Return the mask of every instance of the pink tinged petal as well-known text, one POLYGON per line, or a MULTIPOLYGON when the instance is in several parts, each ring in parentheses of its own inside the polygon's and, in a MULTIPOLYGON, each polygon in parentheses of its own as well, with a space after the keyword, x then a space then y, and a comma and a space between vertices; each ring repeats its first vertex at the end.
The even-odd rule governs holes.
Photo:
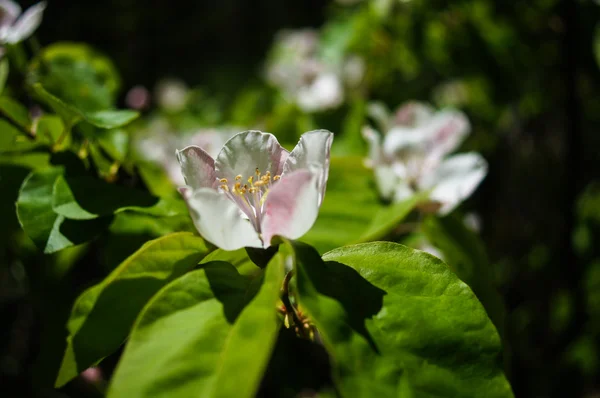
POLYGON ((432 107, 424 103, 414 101, 410 101, 400 106, 396 111, 394 115, 393 125, 407 127, 418 127, 428 122, 430 118, 434 115, 434 111, 432 107))
POLYGON ((237 175, 242 175, 244 180, 251 176, 255 176, 255 170, 258 168, 261 173, 265 174, 268 170, 272 176, 279 175, 283 172, 283 166, 288 156, 289 152, 283 148, 272 134, 254 130, 243 132, 235 135, 227 141, 219 153, 214 164, 218 178, 227 178, 230 183, 234 181, 237 175))
POLYGON ((437 166, 443 157, 453 151, 459 146, 470 131, 470 124, 467 118, 462 112, 454 110, 445 110, 437 113, 425 127, 430 138, 427 158, 426 162, 433 167, 437 166))
POLYGON ((203 188, 192 191, 184 186, 180 191, 186 200, 192 219, 197 230, 204 239, 225 250, 235 250, 244 247, 253 247, 262 248, 263 245, 256 230, 248 220, 243 218, 237 205, 230 200, 223 194, 209 188, 203 188))
POLYGON ((294 171, 305 169, 307 170, 314 169, 318 171, 317 186, 319 190, 319 205, 321 204, 324 197, 329 172, 331 147, 333 139, 333 133, 327 130, 315 130, 303 134, 298 143, 289 155, 283 168, 283 174, 285 175, 294 171))
POLYGON ((432 189, 430 199, 441 203, 441 207, 438 213, 442 215, 448 214, 461 202, 471 195, 483 179, 487 173, 487 163, 483 157, 476 153, 467 153, 452 156, 444 160, 436 170, 432 173, 424 176, 419 183, 419 188, 422 190, 432 189))
POLYGON ((273 236, 278 235, 291 239, 297 239, 304 235, 312 226, 317 218, 319 207, 319 191, 317 187, 317 176, 307 170, 298 170, 287 175, 271 188, 264 205, 264 216, 262 224, 262 235, 265 246, 269 245, 273 236))
POLYGON ((411 128, 396 126, 387 132, 383 144, 384 155, 390 158, 396 157, 402 152, 406 152, 423 153, 430 139, 424 130, 420 128, 411 128))
POLYGON ((31 36, 41 23, 46 4, 45 2, 40 2, 27 9, 18 19, 13 25, 6 39, 6 43, 17 43, 31 36))
POLYGON ((189 146, 177 152, 177 158, 180 164, 182 173, 186 183, 188 185, 194 189, 205 188, 215 188, 219 185, 215 171, 215 162, 213 158, 201 148, 197 146, 189 146))

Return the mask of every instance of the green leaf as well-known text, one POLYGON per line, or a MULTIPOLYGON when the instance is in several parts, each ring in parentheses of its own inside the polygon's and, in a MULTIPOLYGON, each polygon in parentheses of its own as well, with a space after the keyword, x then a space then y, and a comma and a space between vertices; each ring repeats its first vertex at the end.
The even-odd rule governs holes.
POLYGON ((501 336, 503 337, 505 312, 503 301, 495 286, 490 262, 484 245, 477 235, 465 226, 463 220, 456 216, 452 215, 444 218, 428 217, 421 226, 429 241, 443 253, 444 259, 461 280, 470 286, 485 308, 489 316, 494 323, 501 336))
POLYGON ((65 219, 65 217, 54 212, 52 208, 52 194, 54 183, 63 172, 63 168, 55 167, 32 172, 24 181, 21 187, 17 201, 17 216, 24 231, 30 237, 37 247, 45 253, 52 253, 74 245, 80 244, 90 240, 107 227, 110 222, 108 218, 82 222, 77 222, 65 219))
POLYGON ((316 247, 321 253, 356 241, 364 234, 381 207, 379 198, 375 188, 371 170, 364 167, 362 157, 335 157, 331 160, 327 191, 316 222, 310 231, 301 240, 316 247))
POLYGON ((155 198, 145 192, 131 189, 108 183, 89 176, 80 177, 58 177, 54 185, 52 207, 55 212, 67 218, 77 220, 87 220, 123 211, 134 211, 161 216, 170 216, 187 213, 187 209, 182 201, 155 198))
POLYGON ((266 268, 264 280, 257 295, 252 298, 255 287, 252 279, 240 275, 232 265, 224 262, 213 262, 205 264, 203 268, 185 275, 161 290, 145 308, 136 323, 114 376, 108 394, 110 398, 127 397, 254 397, 273 348, 281 322, 276 315, 276 306, 279 300, 279 292, 283 278, 283 258, 276 255, 266 268))
POLYGON ((97 133, 97 140, 101 147, 115 160, 120 162, 124 162, 128 153, 129 137, 127 131, 120 129, 111 129, 107 130, 102 130, 97 133))
POLYGON ((21 104, 17 101, 9 97, 4 96, 0 96, 0 112, 16 124, 27 131, 31 131, 31 119, 29 115, 29 112, 25 106, 21 104))
POLYGON ((28 80, 33 83, 40 83, 55 96, 67 103, 86 112, 102 110, 113 107, 120 82, 117 71, 110 59, 89 46, 81 43, 66 43, 55 43, 43 49, 37 57, 31 62, 28 73, 28 80))
MULTIPOLYGON (((47 114, 43 114, 37 121, 35 132, 36 134, 36 138, 42 142, 48 145, 54 145, 63 133, 65 128, 64 124, 62 120, 59 116, 55 115, 47 114)), ((65 141, 64 138, 62 144, 65 148, 69 146, 69 140, 65 141)))
POLYGON ((334 380, 342 397, 362 397, 385 396, 416 397, 512 397, 511 389, 502 371, 500 340, 495 328, 471 290, 452 273, 445 264, 433 256, 393 243, 378 242, 341 248, 325 254, 322 262, 313 248, 296 243, 288 244, 283 250, 294 256, 297 275, 296 288, 300 308, 316 326, 325 346, 331 355, 334 368, 334 380))
POLYGON ((56 386, 62 386, 85 369, 116 350, 124 341, 137 315, 149 299, 165 284, 195 267, 200 260, 207 254, 208 250, 203 240, 189 233, 174 233, 147 243, 125 261, 100 283, 90 288, 80 295, 73 307, 67 327, 69 331, 68 343, 56 382, 56 386))
POLYGON ((85 111, 81 110, 63 101, 49 92, 39 83, 36 83, 31 86, 33 91, 38 97, 42 101, 52 108, 56 113, 60 115, 68 126, 73 126, 83 120, 97 127, 105 129, 111 129, 121 127, 129 123, 139 117, 139 113, 131 110, 117 110, 85 111))
POLYGON ((5 119, 0 119, 0 153, 26 151, 39 146, 39 144, 33 140, 12 124, 5 119))
POLYGON ((216 249, 204 258, 201 263, 207 263, 213 261, 217 261, 226 262, 234 266, 240 274, 248 276, 255 276, 262 271, 249 257, 244 247, 233 251, 228 251, 221 249, 216 249))
POLYGON ((107 129, 112 129, 126 125, 136 119, 139 115, 138 111, 128 110, 102 110, 104 111, 88 112, 83 114, 86 121, 97 127, 107 129))

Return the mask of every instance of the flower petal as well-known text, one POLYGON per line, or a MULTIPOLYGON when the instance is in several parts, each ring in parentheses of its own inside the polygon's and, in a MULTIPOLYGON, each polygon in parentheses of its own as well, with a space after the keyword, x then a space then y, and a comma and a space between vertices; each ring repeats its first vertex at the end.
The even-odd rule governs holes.
POLYGON ((281 175, 283 171, 283 166, 289 154, 289 152, 280 145, 275 136, 269 133, 264 133, 260 131, 251 130, 237 134, 227 141, 217 156, 215 163, 216 175, 220 178, 227 178, 230 182, 234 180, 237 175, 242 175, 244 180, 251 176, 255 176, 255 170, 257 169, 263 174, 269 171, 272 176, 281 175))
POLYGON ((3 29, 5 27, 10 27, 18 17, 21 14, 22 10, 18 3, 10 0, 0 0, 0 29, 3 29))
POLYGON ((395 112, 393 122, 392 124, 396 126, 410 127, 415 128, 420 126, 428 122, 434 114, 434 110, 430 105, 416 101, 410 101, 400 106, 395 112))
POLYGON ((308 170, 298 170, 287 175, 271 188, 264 205, 264 217, 262 223, 262 235, 265 246, 269 245, 273 236, 278 235, 291 239, 297 239, 304 235, 312 226, 317 218, 319 207, 319 191, 317 187, 318 176, 308 170))
POLYGON ((312 112, 335 108, 343 102, 344 94, 342 84, 338 76, 332 73, 323 73, 316 78, 312 84, 299 88, 297 95, 297 102, 299 107, 306 112, 312 112))
POLYGON ((382 137, 378 132, 369 126, 363 126, 361 133, 363 137, 367 142, 369 151, 369 157, 366 163, 367 167, 373 168, 378 165, 383 164, 384 160, 383 156, 382 137))
POLYGON ((465 137, 470 131, 470 124, 466 116, 462 112, 455 110, 444 110, 436 114, 423 128, 426 130, 429 137, 429 145, 426 163, 433 167, 437 166, 443 157, 456 149, 461 144, 465 137))
POLYGON ((404 201, 412 197, 415 193, 414 191, 406 181, 401 180, 397 182, 394 188, 393 197, 393 202, 396 203, 404 201))
POLYGON ((185 148, 180 151, 177 151, 177 158, 180 164, 182 173, 186 183, 195 190, 201 188, 216 188, 218 184, 217 178, 215 172, 215 162, 212 157, 201 148, 193 145, 185 148))
POLYGON ((487 163, 483 157, 476 153, 467 153, 452 156, 444 160, 440 165, 433 173, 425 175, 419 182, 419 188, 422 190, 433 189, 430 195, 430 199, 440 202, 442 206, 439 211, 440 214, 444 215, 450 212, 462 201, 471 195, 483 179, 487 173, 487 163))
POLYGON ((42 1, 42 2, 36 4, 27 9, 18 19, 11 28, 5 42, 13 44, 21 41, 29 37, 39 26, 42 20, 43 14, 46 7, 46 3, 42 1))
POLYGON ((381 197, 385 200, 393 200, 394 192, 399 183, 399 179, 393 167, 388 165, 382 165, 374 168, 374 174, 376 185, 381 197))
POLYGON ((188 187, 182 187, 180 191, 186 200, 195 226, 203 238, 225 250, 235 250, 244 247, 255 247, 262 248, 263 245, 255 229, 247 219, 243 218, 238 207, 223 194, 209 188, 203 188, 196 190, 192 190, 188 187))
POLYGON ((317 187, 320 193, 319 198, 319 206, 324 197, 328 177, 330 161, 330 153, 333 137, 333 133, 327 130, 315 130, 303 134, 298 143, 289 155, 284 165, 283 170, 284 175, 298 170, 315 168, 320 174, 317 180, 317 187))

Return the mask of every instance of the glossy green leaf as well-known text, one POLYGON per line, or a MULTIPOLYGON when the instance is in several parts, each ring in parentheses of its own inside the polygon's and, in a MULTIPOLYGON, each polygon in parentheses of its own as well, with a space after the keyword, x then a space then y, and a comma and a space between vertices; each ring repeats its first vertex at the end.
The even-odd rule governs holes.
POLYGON ((301 240, 312 245, 322 252, 357 241, 364 234, 381 207, 380 201, 372 177, 372 171, 364 167, 362 157, 333 157, 331 161, 329 178, 325 198, 321 207, 317 221, 310 231, 301 240))
POLYGON ((0 96, 0 112, 14 123, 29 132, 31 128, 31 120, 28 109, 23 105, 17 101, 9 97, 5 96, 0 96))
POLYGON ((342 397, 362 397, 385 396, 414 397, 512 397, 512 392, 502 370, 500 337, 474 294, 443 262, 433 256, 393 243, 380 242, 345 247, 326 253, 322 262, 313 248, 299 244, 283 249, 295 257, 297 277, 296 288, 300 307, 315 324, 327 349, 332 356, 335 382, 342 397))
POLYGON ((240 275, 232 265, 224 262, 209 262, 201 269, 190 273, 180 278, 161 290, 145 308, 135 325, 111 384, 108 395, 112 398, 123 397, 254 397, 273 348, 281 322, 278 318, 276 310, 284 269, 282 256, 276 256, 267 266, 263 282, 257 294, 253 297, 256 287, 253 279, 240 275))
MULTIPOLYGON (((38 118, 37 120, 35 132, 36 138, 41 142, 48 145, 53 145, 58 141, 65 130, 64 124, 61 118, 57 115, 45 114, 38 118)), ((66 137, 62 139, 62 146, 68 147, 70 142, 66 137)))
POLYGON ((138 111, 128 110, 105 110, 101 111, 84 113, 84 117, 86 121, 97 127, 107 129, 111 129, 123 126, 135 120, 139 115, 138 111))
POLYGON ((17 202, 17 213, 19 221, 26 234, 30 237, 37 247, 45 253, 52 253, 68 247, 89 241, 107 227, 110 219, 102 219, 80 222, 65 219, 65 217, 54 212, 52 208, 52 193, 55 182, 63 172, 62 167, 55 167, 32 172, 25 180, 20 190, 17 202))
POLYGON ((468 284, 484 306, 489 316, 496 326, 501 336, 503 335, 504 327, 505 308, 502 299, 495 286, 490 262, 483 243, 476 234, 465 226, 463 220, 456 216, 451 215, 443 218, 429 217, 424 221, 422 228, 429 241, 444 254, 444 259, 462 281, 468 284))
POLYGON ((187 213, 183 201, 156 198, 144 192, 131 189, 113 184, 107 183, 101 180, 86 176, 68 178, 62 177, 57 178, 53 191, 52 207, 55 212, 67 218, 77 220, 87 220, 127 210, 162 216, 169 216, 187 213))
POLYGON ((203 257, 207 254, 208 250, 203 240, 189 233, 174 233, 147 243, 125 261, 100 283, 90 288, 80 295, 73 307, 67 327, 69 331, 68 343, 56 383, 57 387, 63 385, 88 367, 116 350, 125 340, 136 317, 148 300, 162 287, 175 278, 194 268, 203 257))
POLYGON ((129 123, 139 117, 139 113, 131 110, 116 110, 86 111, 79 109, 55 96, 49 92, 39 83, 32 84, 32 89, 39 99, 55 110, 55 112, 61 116, 67 125, 73 126, 80 121, 83 120, 97 127, 105 129, 111 129, 121 127, 129 123))

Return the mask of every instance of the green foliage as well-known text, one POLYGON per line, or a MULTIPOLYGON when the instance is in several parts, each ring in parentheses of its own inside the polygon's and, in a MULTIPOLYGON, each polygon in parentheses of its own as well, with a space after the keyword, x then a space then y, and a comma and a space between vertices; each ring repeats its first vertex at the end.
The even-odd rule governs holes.
POLYGON ((497 332, 472 292, 440 261, 431 256, 391 243, 374 243, 341 248, 325 254, 322 262, 313 248, 294 244, 292 249, 298 274, 297 288, 300 307, 307 312, 317 327, 326 347, 333 357, 334 379, 342 396, 365 397, 376 395, 385 396, 468 396, 511 397, 512 393, 503 373, 500 359, 501 347, 497 332))
POLYGON ((197 395, 209 397, 224 397, 231 396, 252 397, 258 388, 262 374, 274 345, 281 322, 277 319, 274 309, 279 298, 279 288, 283 279, 283 256, 276 256, 269 264, 263 278, 250 278, 240 275, 234 267, 224 262, 211 262, 204 264, 202 269, 190 273, 165 287, 148 303, 135 325, 109 391, 108 397, 177 396, 183 397, 197 395), (232 375, 242 375, 235 383, 231 383, 232 375), (149 356, 156 360, 148 361, 149 356))
POLYGON ((174 233, 147 243, 134 253, 101 282, 85 291, 76 301, 67 324, 69 332, 68 343, 56 383, 57 386, 62 386, 81 372, 117 349, 126 338, 137 315, 153 294, 170 281, 194 268, 208 252, 203 240, 188 233, 174 233))
POLYGON ((423 224, 423 230, 429 241, 443 253, 446 262, 462 281, 469 285, 486 310, 501 336, 504 334, 504 323, 505 313, 503 301, 496 288, 492 267, 483 244, 477 235, 466 227, 463 221, 457 216, 449 216, 444 218, 428 217, 423 224))

